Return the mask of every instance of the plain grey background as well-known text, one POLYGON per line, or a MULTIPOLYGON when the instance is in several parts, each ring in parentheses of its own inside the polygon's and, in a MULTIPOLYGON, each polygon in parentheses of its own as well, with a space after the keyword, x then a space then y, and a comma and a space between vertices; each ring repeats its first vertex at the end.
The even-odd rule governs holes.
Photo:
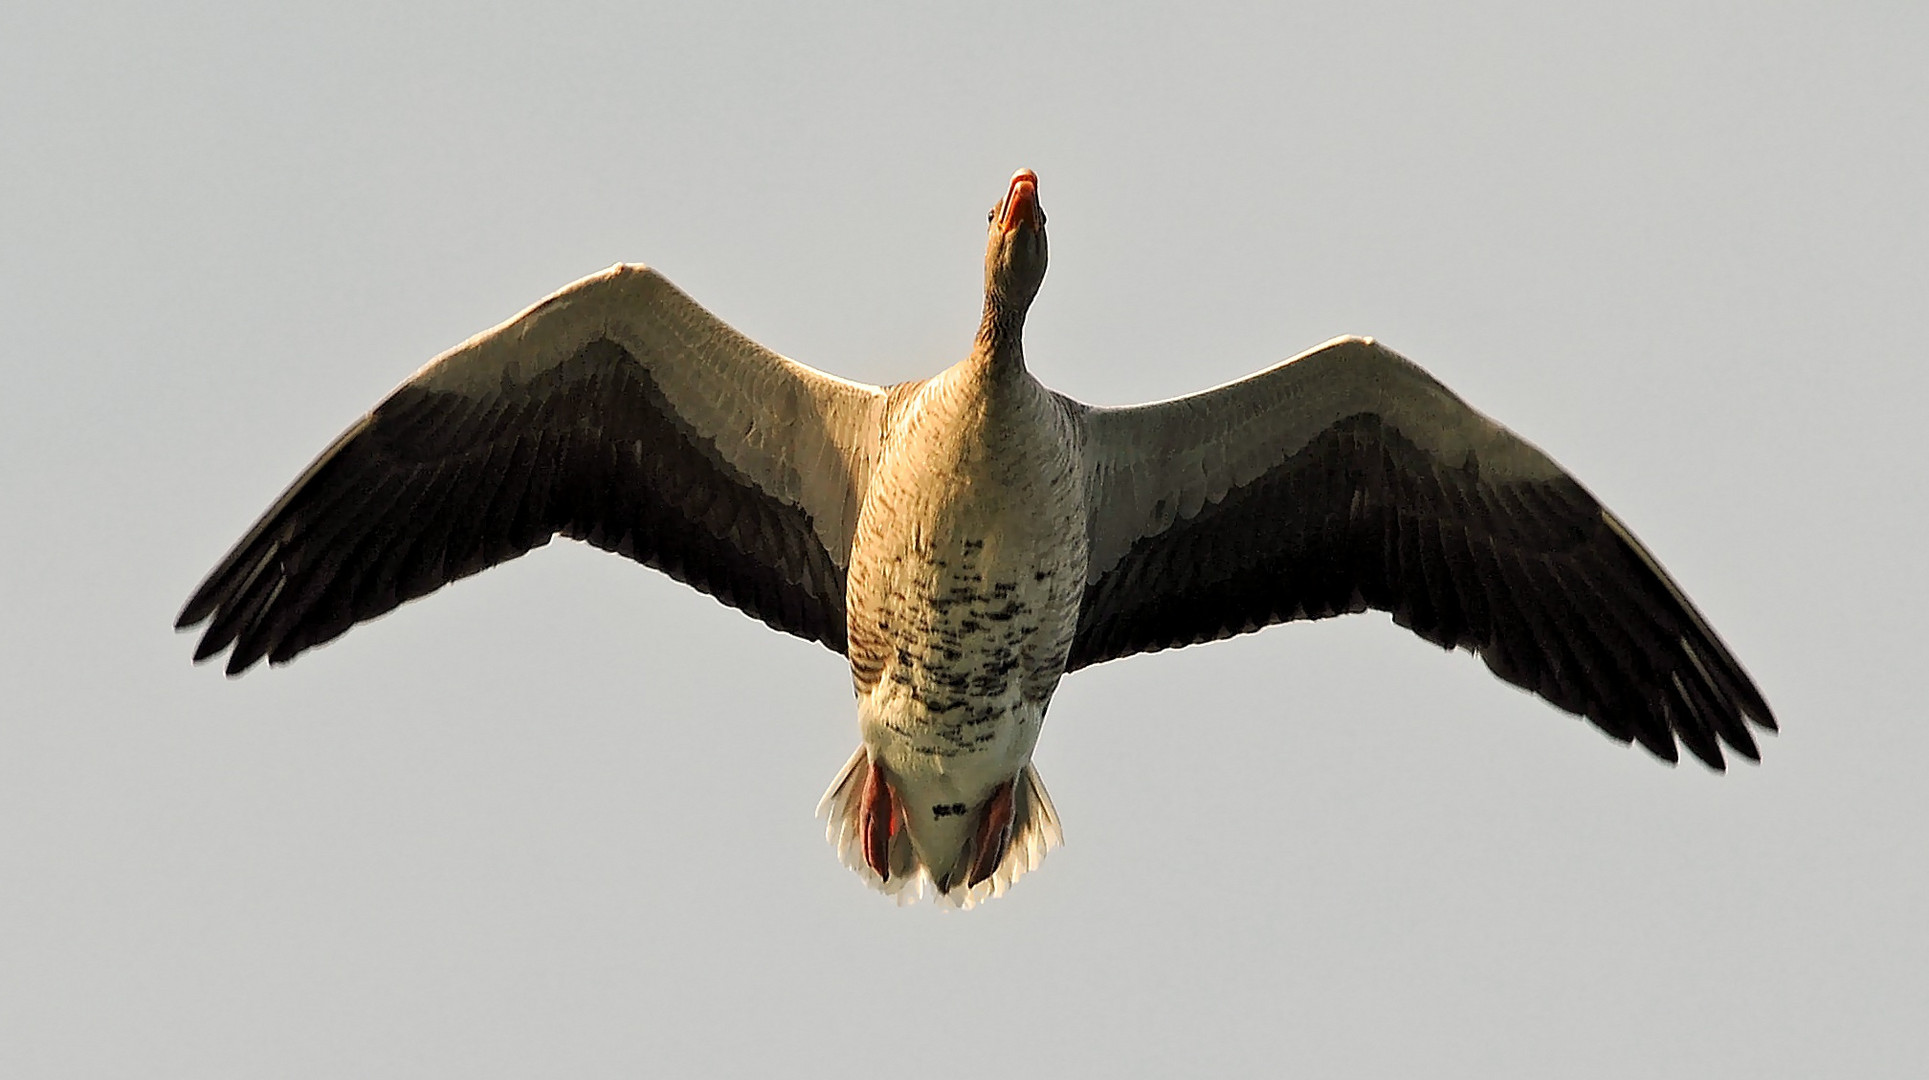
POLYGON ((0 36, 0 289, 6 324, 0 404, 0 1076, 309 1077, 730 1075, 1915 1076, 1929 1059, 1922 537, 1929 79, 1921 4, 1078 5, 382 4, 15 5, 0 36), (430 356, 614 260, 648 261, 751 336, 813 365, 878 383, 927 375, 962 355, 978 316, 984 214, 1019 165, 1038 170, 1054 256, 1027 338, 1038 377, 1085 400, 1120 404, 1204 389, 1346 331, 1378 335, 1570 467, 1655 549, 1758 680, 1786 726, 1757 768, 1664 767, 1369 614, 1103 666, 1064 682, 1037 754, 1069 840, 1007 897, 970 913, 894 908, 835 862, 810 811, 857 738, 844 663, 623 560, 565 541, 410 606, 286 667, 228 682, 168 626, 196 581, 327 441, 430 356))

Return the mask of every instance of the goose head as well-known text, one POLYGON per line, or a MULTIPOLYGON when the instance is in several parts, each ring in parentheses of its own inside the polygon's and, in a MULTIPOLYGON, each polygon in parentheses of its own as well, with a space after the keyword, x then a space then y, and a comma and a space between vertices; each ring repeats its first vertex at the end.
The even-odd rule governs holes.
POLYGON ((1006 195, 989 213, 985 266, 985 309, 982 333, 1000 339, 1022 328, 1024 317, 1044 278, 1048 260, 1045 215, 1039 204, 1036 173, 1022 168, 1012 175, 1006 195))

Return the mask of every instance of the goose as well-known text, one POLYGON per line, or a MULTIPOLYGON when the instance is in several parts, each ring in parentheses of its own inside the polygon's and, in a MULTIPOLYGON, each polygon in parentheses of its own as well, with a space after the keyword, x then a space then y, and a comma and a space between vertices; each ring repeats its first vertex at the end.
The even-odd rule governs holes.
POLYGON ((1760 760, 1750 727, 1777 730, 1765 699, 1702 615, 1630 530, 1550 458, 1373 338, 1342 336, 1238 381, 1186 397, 1125 408, 1093 407, 1043 387, 1026 368, 1022 328, 1048 267, 1037 175, 1020 169, 988 216, 982 318, 968 355, 929 379, 882 387, 844 380, 775 353, 727 326, 647 265, 619 264, 574 284, 428 362, 326 448, 214 568, 179 613, 177 630, 207 624, 193 656, 198 663, 229 649, 227 673, 286 661, 396 607, 564 535, 631 558, 849 659, 861 740, 818 807, 841 859, 874 887, 905 902, 925 893, 962 908, 1003 892, 1063 840, 1056 811, 1031 762, 1048 703, 1064 674, 1111 659, 1229 637, 1284 622, 1378 609, 1432 644, 1476 653, 1497 676, 1672 764, 1680 746, 1718 772, 1728 751, 1760 760))

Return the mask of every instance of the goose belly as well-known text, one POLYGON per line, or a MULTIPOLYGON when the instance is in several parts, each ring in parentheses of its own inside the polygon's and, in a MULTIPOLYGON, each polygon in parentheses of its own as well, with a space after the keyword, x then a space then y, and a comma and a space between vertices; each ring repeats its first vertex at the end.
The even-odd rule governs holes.
POLYGON ((989 477, 952 474, 935 487, 928 484, 899 505, 895 527, 867 529, 861 520, 847 595, 849 649, 864 739, 899 781, 935 797, 971 802, 1028 763, 1052 691, 1062 675, 1076 626, 1086 561, 1084 521, 1068 470, 1061 476, 1031 475, 1029 483, 1000 483, 989 477))

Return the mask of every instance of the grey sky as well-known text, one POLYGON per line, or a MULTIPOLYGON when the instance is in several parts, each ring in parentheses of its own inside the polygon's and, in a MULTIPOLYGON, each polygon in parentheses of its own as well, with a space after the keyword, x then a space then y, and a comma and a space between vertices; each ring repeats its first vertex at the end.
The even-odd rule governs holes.
POLYGON ((611 1076, 682 1073, 1009 1075, 1916 1076, 1929 1060, 1929 793, 1922 695, 1925 487, 1916 434, 1929 329, 1929 76, 1921 5, 1612 4, 1226 6, 1208 11, 1003 4, 914 16, 883 5, 334 5, 305 14, 250 3, 16 8, 0 38, 0 288, 10 337, 0 352, 0 538, 0 1074, 8 1077, 611 1076), (968 914, 892 907, 837 863, 810 811, 858 738, 844 664, 621 559, 562 542, 365 626, 291 666, 228 682, 167 627, 196 581, 327 441, 425 359, 614 260, 648 261, 752 337, 812 365, 880 383, 929 374, 962 354, 977 319, 983 216, 1019 165, 1038 170, 1054 259, 1027 334, 1034 372, 1075 397, 1117 404, 1218 384, 1344 331, 1377 335, 1571 468, 1653 548, 1748 667, 1785 723, 1756 768, 1665 767, 1369 614, 1112 664, 1066 679, 1037 754, 1069 841, 1006 897, 968 914))

